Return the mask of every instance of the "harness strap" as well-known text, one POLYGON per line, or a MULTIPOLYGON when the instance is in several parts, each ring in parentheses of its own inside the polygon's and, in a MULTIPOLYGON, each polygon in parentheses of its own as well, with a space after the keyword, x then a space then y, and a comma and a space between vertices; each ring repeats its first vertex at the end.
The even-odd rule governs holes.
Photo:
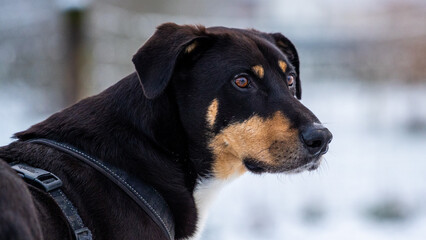
POLYGON ((76 209, 60 188, 62 187, 62 182, 57 176, 52 173, 45 170, 33 167, 23 163, 12 163, 11 167, 24 179, 29 183, 47 192, 54 200, 60 208, 62 212, 65 216, 70 226, 73 231, 76 240, 92 240, 92 236, 91 232, 84 224, 76 209))
POLYGON ((174 223, 173 216, 166 202, 160 194, 151 186, 143 182, 134 176, 128 174, 121 169, 117 168, 106 162, 102 161, 102 162, 84 153, 70 145, 53 141, 48 139, 33 139, 26 142, 41 144, 51 147, 70 155, 76 158, 95 169, 109 179, 121 189, 139 205, 161 229, 169 240, 174 240, 174 223))

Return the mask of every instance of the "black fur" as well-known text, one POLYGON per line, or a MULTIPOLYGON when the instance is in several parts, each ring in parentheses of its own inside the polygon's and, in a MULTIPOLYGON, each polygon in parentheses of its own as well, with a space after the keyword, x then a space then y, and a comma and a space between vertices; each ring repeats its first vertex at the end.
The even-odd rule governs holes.
MULTIPOLYGON (((89 154, 138 176, 158 190, 166 200, 174 215, 177 240, 193 235, 198 217, 193 194, 197 178, 211 175, 212 156, 207 144, 209 133, 206 128, 205 115, 208 105, 215 97, 229 104, 221 106, 213 131, 217 132, 230 123, 243 120, 255 113, 265 117, 277 109, 285 107, 294 127, 299 127, 309 122, 317 121, 316 117, 292 96, 301 97, 298 56, 293 44, 281 34, 267 34, 251 30, 181 26, 169 23, 162 25, 133 58, 136 71, 98 95, 83 100, 22 132, 15 134, 18 140, 0 149, 0 157, 7 162, 20 161, 52 172, 61 178, 64 183, 64 191, 77 208, 84 222, 91 230, 96 239, 163 239, 161 231, 135 203, 101 175, 89 167, 64 154, 45 146, 23 142, 33 138, 46 138, 70 144, 89 154), (277 58, 288 59, 289 69, 297 72, 296 93, 288 89, 283 81, 284 73, 270 75, 266 69, 267 78, 275 80, 268 83, 258 83, 259 90, 248 97, 234 89, 229 82, 237 73, 249 71, 250 66, 261 63, 271 69, 277 58), (190 53, 185 52, 186 48, 195 42, 196 46, 190 53)), ((35 189, 28 189, 22 180, 18 178, 4 162, 0 160, 0 239, 68 239, 69 233, 62 215, 46 197, 35 189)))

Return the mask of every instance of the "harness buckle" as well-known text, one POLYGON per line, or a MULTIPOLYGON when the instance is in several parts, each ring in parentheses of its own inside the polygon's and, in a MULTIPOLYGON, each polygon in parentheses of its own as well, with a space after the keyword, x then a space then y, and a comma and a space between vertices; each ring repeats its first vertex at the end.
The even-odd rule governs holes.
POLYGON ((86 227, 82 228, 81 228, 74 231, 76 239, 77 240, 90 240, 92 239, 92 235, 90 230, 86 227))
POLYGON ((16 172, 24 178, 41 187, 47 192, 49 192, 56 189, 61 187, 62 185, 62 181, 56 176, 50 172, 43 170, 44 169, 35 168, 23 163, 18 163, 12 166, 11 166, 16 172))

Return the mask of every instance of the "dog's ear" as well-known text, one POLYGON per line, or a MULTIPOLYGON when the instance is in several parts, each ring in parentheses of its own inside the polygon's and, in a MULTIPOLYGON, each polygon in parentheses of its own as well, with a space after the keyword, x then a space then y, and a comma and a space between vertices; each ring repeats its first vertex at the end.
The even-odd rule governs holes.
POLYGON ((180 56, 185 54, 189 55, 197 48, 202 39, 207 37, 203 26, 193 26, 185 25, 181 26, 173 23, 166 23, 159 26, 154 34, 138 51, 134 56, 132 60, 135 66, 145 96, 149 99, 153 99, 160 95, 164 91, 172 77, 175 67, 180 56))
POLYGON ((282 52, 286 55, 288 59, 295 68, 297 74, 296 83, 296 97, 301 100, 301 93, 302 93, 300 77, 299 66, 299 57, 296 49, 292 42, 287 38, 280 33, 273 33, 269 35, 274 38, 275 42, 275 43, 282 52))

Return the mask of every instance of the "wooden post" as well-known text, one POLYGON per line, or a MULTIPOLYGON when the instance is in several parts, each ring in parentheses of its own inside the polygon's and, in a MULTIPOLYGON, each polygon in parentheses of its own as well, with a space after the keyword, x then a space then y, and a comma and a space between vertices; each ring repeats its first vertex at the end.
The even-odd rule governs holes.
POLYGON ((67 106, 72 104, 79 100, 82 96, 83 88, 83 67, 86 61, 84 54, 86 41, 84 31, 84 23, 86 11, 84 8, 72 8, 64 10, 63 14, 64 18, 65 40, 64 44, 65 46, 65 76, 63 80, 63 96, 64 104, 67 106))

